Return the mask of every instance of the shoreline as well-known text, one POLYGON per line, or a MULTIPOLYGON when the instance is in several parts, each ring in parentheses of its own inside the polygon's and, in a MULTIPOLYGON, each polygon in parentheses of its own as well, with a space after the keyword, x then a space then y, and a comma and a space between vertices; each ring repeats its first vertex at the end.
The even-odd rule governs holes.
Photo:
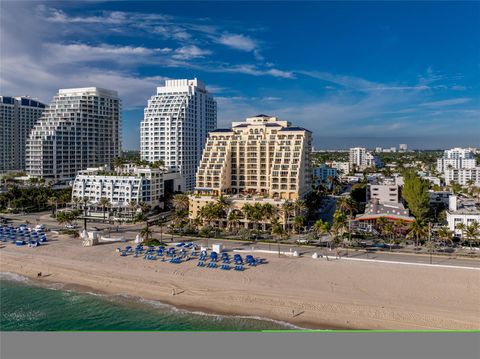
POLYGON ((307 322, 300 322, 296 324, 287 321, 266 317, 236 314, 232 312, 217 312, 205 306, 192 306, 176 305, 172 302, 155 300, 122 293, 110 293, 97 288, 71 283, 63 283, 50 281, 28 276, 23 274, 12 272, 0 272, 0 278, 8 281, 25 283, 29 285, 39 286, 53 290, 59 290, 113 298, 114 297, 121 297, 125 298, 129 301, 135 302, 139 302, 143 305, 148 306, 155 306, 155 303, 168 307, 173 311, 183 312, 189 314, 211 316, 218 316, 234 318, 239 318, 259 320, 273 322, 288 327, 284 330, 317 330, 322 331, 345 330, 352 330, 347 327, 335 327, 329 326, 329 328, 321 329, 318 328, 318 323, 307 322), (26 281, 9 278, 10 273, 27 279, 26 281))
POLYGON ((112 295, 125 296, 136 301, 154 301, 188 313, 253 318, 274 321, 306 329, 329 330, 478 330, 480 326, 480 307, 477 300, 480 296, 480 278, 478 271, 351 261, 321 261, 308 258, 280 258, 264 255, 269 263, 255 267, 247 267, 244 272, 226 271, 196 267, 196 260, 175 264, 157 261, 148 261, 130 256, 120 257, 115 251, 115 244, 83 248, 80 241, 59 236, 46 245, 36 248, 6 246, 0 249, 0 271, 16 273, 29 278, 34 282, 53 285, 61 283, 66 290, 112 295), (42 271, 43 277, 37 280, 36 275, 42 271))

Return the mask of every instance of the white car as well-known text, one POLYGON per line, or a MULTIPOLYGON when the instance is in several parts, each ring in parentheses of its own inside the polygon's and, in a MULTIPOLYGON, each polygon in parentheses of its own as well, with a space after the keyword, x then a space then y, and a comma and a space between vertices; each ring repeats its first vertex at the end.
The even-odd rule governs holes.
POLYGON ((76 227, 76 225, 74 224, 67 224, 66 223, 65 228, 70 229, 75 229, 76 227))
POLYGON ((295 243, 300 244, 307 244, 310 242, 306 239, 299 239, 295 241, 297 242, 295 243))

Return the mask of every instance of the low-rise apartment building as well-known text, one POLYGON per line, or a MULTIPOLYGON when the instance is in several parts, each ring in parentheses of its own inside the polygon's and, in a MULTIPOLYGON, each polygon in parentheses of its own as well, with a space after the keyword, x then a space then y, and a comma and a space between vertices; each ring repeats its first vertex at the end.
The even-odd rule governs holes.
POLYGON ((77 206, 82 208, 85 203, 91 215, 97 215, 102 214, 103 210, 102 198, 107 199, 109 212, 113 212, 115 218, 131 218, 142 203, 153 207, 158 206, 163 207, 163 198, 166 187, 172 189, 177 188, 173 182, 180 181, 180 175, 177 173, 167 173, 165 169, 161 168, 141 167, 133 165, 126 165, 115 169, 115 171, 109 171, 107 167, 90 168, 79 172, 73 183, 72 196, 72 200, 77 206))
POLYGON ((449 198, 449 208, 447 212, 447 220, 449 229, 454 232, 457 236, 461 237, 464 236, 463 230, 457 227, 460 223, 466 226, 469 226, 476 221, 476 222, 480 224, 480 209, 478 205, 472 200, 461 199, 455 195, 451 195, 449 198))

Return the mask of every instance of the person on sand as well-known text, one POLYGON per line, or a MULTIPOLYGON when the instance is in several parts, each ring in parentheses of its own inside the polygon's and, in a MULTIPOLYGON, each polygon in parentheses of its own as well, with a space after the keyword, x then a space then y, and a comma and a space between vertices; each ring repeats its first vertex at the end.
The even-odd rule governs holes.
POLYGON ((172 288, 172 296, 175 296, 175 290, 176 289, 172 288))
POLYGON ((292 311, 292 317, 295 317, 295 312, 293 308, 292 311))

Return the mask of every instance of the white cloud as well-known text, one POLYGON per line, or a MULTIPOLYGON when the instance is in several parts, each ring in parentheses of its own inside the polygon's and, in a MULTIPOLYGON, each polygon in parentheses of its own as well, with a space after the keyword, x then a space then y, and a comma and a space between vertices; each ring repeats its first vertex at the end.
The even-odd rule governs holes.
POLYGON ((294 72, 280 70, 275 68, 263 69, 260 68, 255 65, 247 64, 241 65, 236 65, 228 67, 221 67, 217 69, 212 71, 221 72, 225 72, 240 73, 247 74, 255 76, 263 76, 268 75, 276 77, 291 79, 295 78, 294 72))
POLYGON ((221 35, 218 39, 217 42, 224 45, 235 49, 249 52, 255 50, 257 46, 256 42, 252 39, 244 35, 240 34, 230 34, 226 33, 221 35))
POLYGON ((177 49, 176 48, 175 53, 172 57, 176 59, 185 60, 187 60, 195 58, 199 58, 203 57, 212 53, 210 50, 202 49, 194 45, 188 45, 190 46, 185 46, 177 49))
POLYGON ((420 106, 431 107, 439 107, 450 106, 454 105, 463 104, 471 101, 471 98, 454 98, 456 99, 451 99, 443 100, 439 101, 427 102, 420 104, 420 106))
POLYGON ((130 46, 114 46, 106 44, 101 44, 97 46, 93 46, 79 43, 75 44, 60 44, 50 43, 45 45, 46 53, 50 61, 57 63, 68 63, 92 61, 98 61, 109 60, 117 62, 124 62, 128 61, 139 62, 141 58, 156 56, 172 53, 172 49, 168 48, 150 48, 130 46))

